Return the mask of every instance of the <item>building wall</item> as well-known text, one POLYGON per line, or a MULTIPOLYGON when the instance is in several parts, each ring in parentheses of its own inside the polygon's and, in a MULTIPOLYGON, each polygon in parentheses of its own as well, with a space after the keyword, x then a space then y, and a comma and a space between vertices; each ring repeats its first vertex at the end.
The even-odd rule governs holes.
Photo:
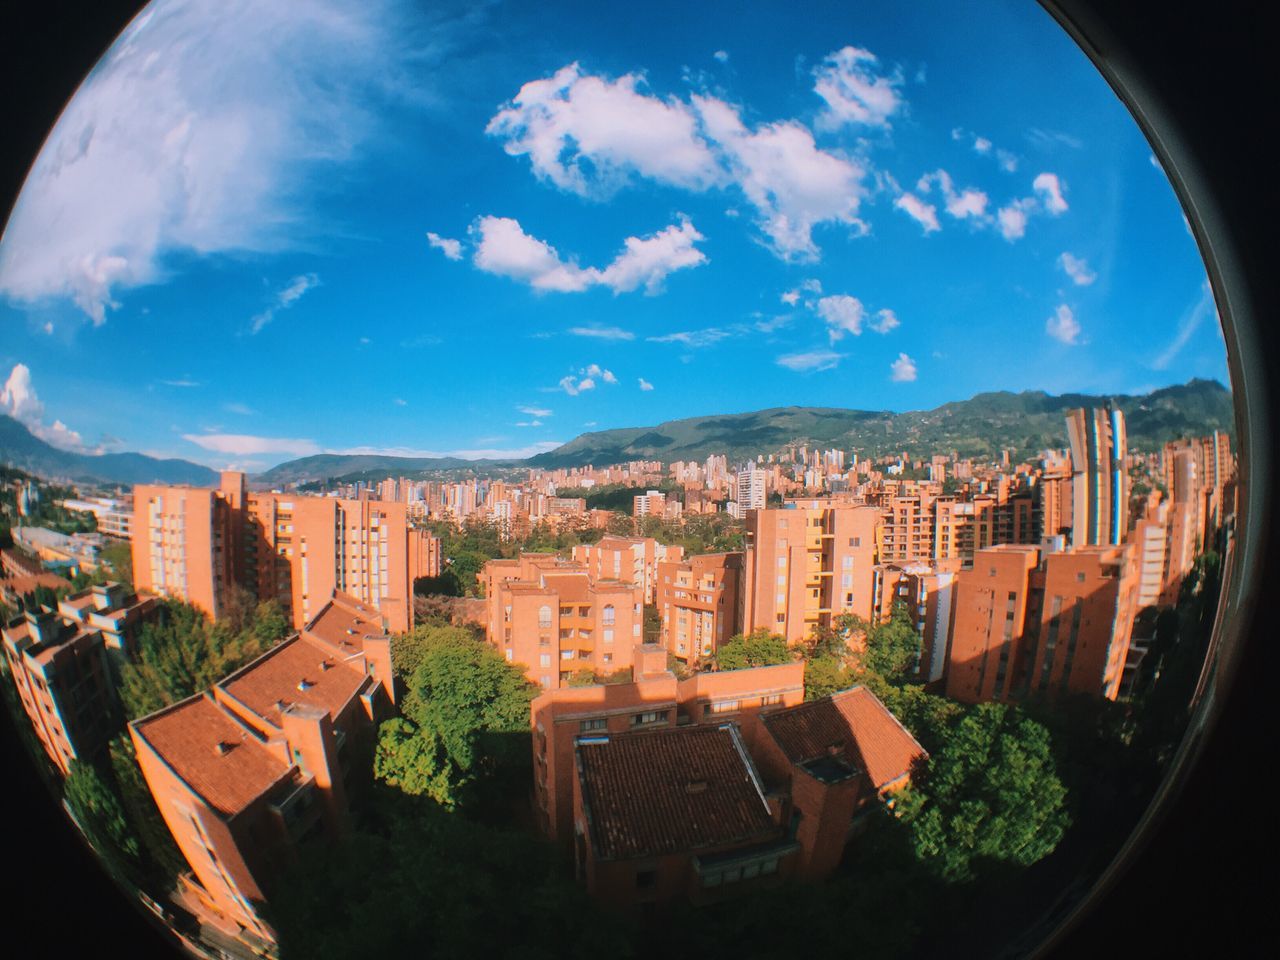
POLYGON ((683 562, 660 562, 657 571, 657 606, 661 624, 660 641, 672 655, 687 665, 695 666, 714 653, 722 644, 742 630, 740 592, 742 580, 744 553, 736 552, 695 556, 683 562))
POLYGON ((829 626, 834 615, 852 613, 869 620, 873 615, 874 568, 877 561, 877 535, 881 524, 879 508, 826 500, 796 501, 795 507, 754 511, 747 516, 749 543, 745 563, 744 628, 749 631, 762 627, 784 636, 791 644, 803 643, 815 625, 829 626))

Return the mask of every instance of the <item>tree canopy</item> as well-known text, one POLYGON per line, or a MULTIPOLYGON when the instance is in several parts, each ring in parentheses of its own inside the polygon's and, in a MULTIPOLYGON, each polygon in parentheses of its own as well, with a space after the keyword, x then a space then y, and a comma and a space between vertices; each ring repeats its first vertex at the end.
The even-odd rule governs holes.
POLYGON ((128 719, 141 717, 204 690, 271 648, 289 633, 289 623, 274 600, 254 605, 242 597, 229 602, 225 617, 213 624, 199 608, 169 598, 161 601, 156 618, 140 628, 137 659, 122 665, 120 695, 128 719))
POLYGON ((784 637, 770 632, 765 628, 759 628, 749 634, 738 634, 722 645, 715 654, 716 665, 721 671, 790 663, 796 658, 784 637))

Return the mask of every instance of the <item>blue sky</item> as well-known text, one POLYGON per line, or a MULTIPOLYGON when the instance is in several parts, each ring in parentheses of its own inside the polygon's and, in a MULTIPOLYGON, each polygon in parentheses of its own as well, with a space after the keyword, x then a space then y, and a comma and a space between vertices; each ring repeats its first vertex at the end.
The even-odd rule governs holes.
POLYGON ((0 406, 54 444, 83 450, 129 449, 252 470, 317 451, 524 456, 591 430, 791 404, 918 410, 992 389, 1134 393, 1204 375, 1227 382, 1224 347, 1199 256, 1169 185, 1132 119, 1075 45, 1035 3, 806 4, 764 3, 528 4, 230 3, 155 3, 130 27, 72 101, 39 157, 0 244, 0 406))

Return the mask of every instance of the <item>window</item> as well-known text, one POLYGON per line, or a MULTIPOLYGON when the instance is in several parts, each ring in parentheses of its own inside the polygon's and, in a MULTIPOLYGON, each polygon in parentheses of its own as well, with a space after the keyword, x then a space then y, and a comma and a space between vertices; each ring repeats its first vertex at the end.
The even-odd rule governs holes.
POLYGON ((762 706, 774 705, 781 704, 783 699, 781 694, 773 694, 762 697, 762 706))
POLYGON ((513 661, 513 652, 510 648, 505 651, 505 656, 507 661, 513 661))
POLYGON ((1083 572, 1077 572, 1076 577, 1077 582, 1085 582, 1086 578, 1086 574, 1083 572))
POLYGON ((664 710, 662 711, 651 711, 633 715, 632 722, 632 726, 638 726, 656 723, 660 722, 664 722, 668 719, 669 711, 664 710))
POLYGON ((613 654, 607 652, 602 655, 602 661, 605 663, 611 663, 613 659, 613 654))
POLYGON ((849 540, 849 546, 855 548, 859 548, 861 544, 861 537, 850 537, 849 540))
POLYGON ((538 624, 540 628, 550 628, 552 624, 552 613, 549 605, 544 605, 539 608, 539 620, 538 624))
POLYGON ((583 733, 602 731, 607 729, 607 718, 591 718, 580 721, 580 732, 583 733))
POLYGON ((571 649, 565 649, 561 651, 561 656, 562 660, 569 660, 573 659, 575 655, 575 651, 571 649))
POLYGON ((717 715, 736 712, 740 711, 740 701, 737 700, 708 703, 704 705, 704 715, 717 715))
POLYGON ((611 604, 606 604, 603 610, 603 625, 610 626, 615 623, 615 607, 611 604))
POLYGON ((778 559, 778 568, 785 568, 787 561, 786 556, 779 556, 778 559))
MULTIPOLYGON (((540 655, 540 666, 545 668, 551 666, 551 658, 550 654, 544 654, 546 653, 540 655)), ((507 654, 511 654, 509 650, 507 654)))

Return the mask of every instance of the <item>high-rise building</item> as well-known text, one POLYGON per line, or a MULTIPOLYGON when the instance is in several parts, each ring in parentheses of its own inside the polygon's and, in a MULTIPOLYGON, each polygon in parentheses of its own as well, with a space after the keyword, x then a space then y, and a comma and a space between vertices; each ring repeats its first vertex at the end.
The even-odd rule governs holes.
POLYGON ((411 627, 413 581, 419 577, 438 575, 440 568, 439 539, 409 526, 404 502, 248 492, 242 473, 226 472, 217 489, 139 485, 134 490, 133 570, 137 587, 189 601, 216 618, 223 614, 233 587, 245 588, 256 600, 278 600, 295 626, 300 627, 313 617, 337 590, 378 609, 396 633, 411 627))
POLYGON ((744 564, 743 629, 749 632, 761 627, 782 635, 793 645, 806 641, 814 626, 830 626, 833 616, 850 612, 870 621, 873 614, 874 567, 878 561, 877 543, 882 511, 877 507, 823 499, 789 501, 784 507, 754 511, 747 516, 748 542, 744 564))
POLYGON ((1140 565, 1135 544, 1097 545, 1041 555, 1039 548, 1009 544, 979 551, 972 570, 962 571, 957 579, 955 613, 946 674, 946 695, 965 702, 1012 701, 1034 698, 1054 699, 1072 693, 1115 700, 1119 693, 1139 592, 1140 565))
POLYGON ((658 565, 657 606, 661 623, 660 642, 676 659, 691 668, 712 656, 721 645, 741 630, 741 610, 740 595, 744 556, 742 551, 694 556, 685 561, 663 562, 658 565))
POLYGON ((1072 460, 1072 545, 1076 547, 1121 543, 1128 530, 1128 506, 1129 484, 1124 462, 1127 452, 1126 430, 1123 412, 1109 403, 1102 407, 1089 409, 1081 408, 1069 411, 1066 420, 1072 460))
POLYGON ((643 589, 626 580, 592 578, 585 564, 562 560, 553 555, 524 553, 517 559, 488 561, 480 575, 485 585, 488 641, 512 663, 523 665, 528 678, 548 690, 566 686, 574 675, 584 670, 603 675, 632 667, 633 647, 643 639, 643 589))
POLYGON ((766 505, 766 473, 756 467, 756 463, 752 462, 747 464, 738 472, 736 480, 736 500, 743 515, 748 510, 757 510, 764 509, 766 505))
POLYGON ((575 545, 571 554, 574 561, 584 564, 593 579, 612 579, 625 581, 643 589, 645 603, 651 604, 655 602, 659 563, 678 562, 684 557, 683 547, 676 545, 664 545, 649 537, 625 537, 609 535, 594 544, 575 545))

